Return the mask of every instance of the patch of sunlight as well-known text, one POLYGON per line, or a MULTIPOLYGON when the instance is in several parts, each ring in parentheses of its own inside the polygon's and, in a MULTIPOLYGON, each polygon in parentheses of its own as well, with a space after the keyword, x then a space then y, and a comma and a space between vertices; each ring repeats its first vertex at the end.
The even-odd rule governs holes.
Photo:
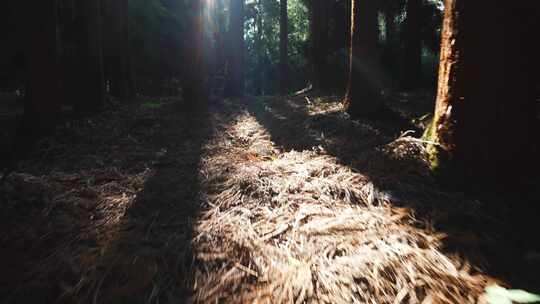
POLYGON ((540 303, 540 295, 530 293, 523 290, 513 289, 507 289, 503 287, 496 285, 492 285, 488 287, 487 286, 484 296, 488 304, 501 304, 524 303, 540 303))
POLYGON ((328 101, 320 102, 322 101, 316 102, 312 104, 308 107, 308 114, 311 116, 321 115, 334 113, 344 111, 343 104, 340 102, 328 101))

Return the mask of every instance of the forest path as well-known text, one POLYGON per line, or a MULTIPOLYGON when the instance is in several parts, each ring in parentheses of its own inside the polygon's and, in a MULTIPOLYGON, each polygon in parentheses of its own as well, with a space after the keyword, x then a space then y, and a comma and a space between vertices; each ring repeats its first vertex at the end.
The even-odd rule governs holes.
POLYGON ((175 110, 175 104, 165 100, 108 111, 97 118, 60 128, 56 135, 42 143, 34 157, 20 165, 1 191, 3 236, 2 269, 0 296, 7 303, 174 303, 191 301, 207 303, 223 302, 316 303, 473 303, 491 279, 481 272, 482 260, 474 260, 472 266, 448 250, 449 243, 476 252, 479 237, 465 227, 446 237, 433 226, 445 228, 445 223, 481 221, 481 225, 498 224, 495 220, 478 216, 473 203, 458 194, 443 193, 433 186, 422 162, 423 144, 409 137, 396 138, 397 128, 391 124, 349 121, 336 100, 302 96, 293 98, 265 97, 220 101, 207 112, 192 113, 175 110))
POLYGON ((427 223, 414 218, 414 209, 397 206, 416 195, 433 199, 435 190, 417 189, 413 186, 422 186, 419 180, 427 179, 425 169, 413 156, 422 154, 422 145, 413 139, 404 137, 391 141, 394 131, 391 126, 378 130, 375 124, 364 124, 350 121, 343 112, 339 103, 298 98, 261 97, 246 100, 220 128, 224 131, 209 144, 213 151, 206 156, 202 169, 210 187, 209 209, 204 211, 194 230, 195 276, 195 299, 200 302, 293 303, 474 303, 491 279, 479 273, 462 259, 449 256, 443 249, 443 236, 427 223))

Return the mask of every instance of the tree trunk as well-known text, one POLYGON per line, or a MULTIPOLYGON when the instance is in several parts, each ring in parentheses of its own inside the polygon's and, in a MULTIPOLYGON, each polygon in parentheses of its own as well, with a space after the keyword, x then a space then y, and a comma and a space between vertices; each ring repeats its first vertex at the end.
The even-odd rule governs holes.
POLYGON ((17 56, 18 51, 20 51, 17 39, 23 36, 16 32, 16 29, 21 28, 16 26, 17 6, 12 4, 9 5, 3 5, 2 10, 0 10, 0 37, 2 37, 2 46, 0 49, 0 90, 7 89, 11 91, 15 90, 17 86, 17 57, 24 57, 21 53, 17 56))
POLYGON ((106 79, 110 81, 110 94, 122 100, 126 100, 133 97, 133 86, 130 57, 128 21, 128 0, 103 0, 103 37, 104 68, 106 79))
POLYGON ((77 47, 77 57, 76 67, 68 77, 73 78, 73 83, 76 96, 73 96, 75 111, 80 115, 87 115, 96 112, 104 102, 105 96, 105 86, 103 70, 101 9, 100 1, 77 1, 77 27, 80 31, 77 47))
POLYGON ((311 10, 311 37, 312 43, 311 48, 312 74, 312 84, 314 89, 324 91, 328 89, 329 85, 326 78, 328 72, 326 58, 327 60, 329 42, 328 35, 328 16, 329 6, 327 0, 313 0, 311 10))
POLYGON ((535 129, 535 113, 534 64, 538 62, 534 37, 538 27, 537 2, 510 4, 502 1, 486 7, 481 4, 469 1, 465 10, 465 0, 447 0, 442 36, 441 57, 437 100, 433 124, 426 133, 427 138, 438 144, 428 147, 432 169, 451 169, 463 176, 483 181, 507 183, 510 175, 514 181, 526 175, 534 159, 534 142, 538 135, 535 129))
MULTIPOLYGON (((263 18, 262 13, 258 9, 255 19, 256 26, 257 30, 255 34, 255 40, 254 45, 255 51, 257 58, 257 72, 255 76, 256 77, 255 84, 255 94, 259 95, 263 94, 264 80, 264 73, 263 60, 264 54, 262 37, 263 35, 263 18)), ((260 1, 256 4, 260 7, 260 1)))
POLYGON ((51 132, 59 119, 61 108, 60 82, 58 58, 57 15, 57 0, 45 0, 31 3, 30 18, 26 24, 27 30, 26 37, 27 41, 26 48, 26 53, 28 61, 27 94, 25 102, 24 115, 17 132, 13 145, 14 157, 19 157, 21 153, 26 152, 37 139, 51 132))
POLYGON ((280 92, 282 95, 286 95, 288 91, 288 7, 288 0, 280 0, 280 92))
POLYGON ((203 3, 199 0, 191 0, 190 13, 190 20, 189 24, 190 28, 189 32, 191 36, 189 41, 193 41, 193 44, 188 45, 186 60, 187 73, 186 82, 184 88, 184 97, 189 104, 184 105, 189 109, 199 109, 206 105, 207 97, 205 87, 205 70, 203 56, 204 39, 203 18, 203 3))
POLYGON ((404 51, 403 73, 401 76, 402 90, 409 91, 418 87, 421 76, 421 55, 422 51, 421 34, 421 26, 420 13, 422 4, 422 0, 408 0, 406 8, 404 51))
POLYGON ((244 96, 245 81, 244 77, 244 0, 231 0, 230 14, 229 43, 230 43, 228 49, 227 78, 225 92, 226 97, 240 97, 244 96))
MULTIPOLYGON (((396 20, 396 16, 398 13, 392 4, 385 6, 383 11, 385 22, 385 43, 383 48, 381 51, 381 64, 383 65, 385 74, 391 76, 399 73, 398 71, 399 59, 398 61, 399 53, 398 32, 396 20)), ((396 80, 392 77, 387 77, 384 86, 391 91, 396 87, 396 80)))
POLYGON ((366 0, 353 0, 352 4, 351 25, 351 38, 349 72, 349 76, 346 95, 344 101, 344 105, 347 111, 353 118, 355 117, 374 114, 382 108, 381 81, 377 52, 378 34, 377 10, 376 1, 366 0))
POLYGON ((216 14, 217 20, 216 24, 217 28, 216 37, 216 59, 217 71, 222 72, 225 65, 226 58, 224 50, 224 41, 226 37, 226 32, 225 25, 226 21, 223 13, 224 11, 224 5, 223 0, 216 0, 216 14))
POLYGON ((386 43, 388 44, 392 44, 392 43, 396 38, 397 31, 396 26, 395 17, 395 12, 394 12, 389 9, 388 9, 384 11, 385 25, 385 29, 386 43))

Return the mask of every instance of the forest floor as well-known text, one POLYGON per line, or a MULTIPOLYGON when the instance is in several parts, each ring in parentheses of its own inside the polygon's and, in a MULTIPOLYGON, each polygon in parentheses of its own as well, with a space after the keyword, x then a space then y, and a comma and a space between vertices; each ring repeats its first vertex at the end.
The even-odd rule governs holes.
MULTIPOLYGON (((94 118, 64 124, 53 136, 40 142, 35 152, 12 173, 0 188, 0 246, 0 298, 3 303, 238 303, 475 303, 489 284, 539 291, 540 251, 537 242, 528 242, 511 218, 515 197, 492 204, 490 195, 472 195, 439 186, 426 167, 425 144, 403 128, 423 129, 421 116, 430 110, 396 98, 391 107, 416 125, 395 119, 383 121, 350 121, 336 97, 303 95, 291 97, 251 97, 240 100, 219 100, 204 112, 178 111, 180 100, 162 99, 113 108, 94 118)), ((522 194, 518 200, 533 200, 539 196, 522 194)))

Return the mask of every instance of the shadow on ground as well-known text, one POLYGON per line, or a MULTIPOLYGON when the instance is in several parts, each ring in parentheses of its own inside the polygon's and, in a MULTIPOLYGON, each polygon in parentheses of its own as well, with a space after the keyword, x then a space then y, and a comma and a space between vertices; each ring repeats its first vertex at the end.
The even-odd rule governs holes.
MULTIPOLYGON (((218 131, 213 124, 212 114, 227 111, 226 107, 198 113, 177 111, 167 104, 158 110, 132 111, 120 110, 110 116, 105 114, 60 132, 54 140, 42 143, 35 156, 21 165, 1 191, 1 254, 0 297, 3 303, 168 303, 192 297, 194 273, 193 223, 205 209, 200 173, 209 140, 218 131)), ((421 152, 421 144, 407 139, 395 140, 400 134, 402 124, 373 121, 351 121, 341 110, 336 102, 317 101, 310 96, 310 106, 303 96, 286 100, 279 98, 255 98, 246 102, 247 109, 268 132, 273 142, 282 150, 318 150, 335 157, 339 162, 368 177, 381 195, 387 195, 394 204, 413 209, 422 228, 446 233, 443 243, 447 253, 460 255, 475 267, 518 288, 534 291, 538 286, 538 251, 531 239, 535 233, 515 225, 514 200, 535 201, 534 192, 524 192, 519 196, 494 196, 466 194, 441 188, 429 175, 417 157, 421 152), (493 207, 490 200, 503 201, 493 207)), ((243 107, 239 106, 225 117, 232 120, 243 107)))
MULTIPOLYGON (((337 158, 339 162, 368 177, 379 192, 389 198, 394 205, 411 208, 419 219, 418 224, 423 228, 444 233, 443 248, 448 254, 454 255, 472 264, 472 271, 485 273, 515 288, 521 288, 539 292, 540 280, 537 274, 540 269, 539 239, 534 228, 537 199, 540 195, 533 182, 518 189, 499 189, 495 192, 483 191, 472 193, 456 189, 448 189, 434 179, 418 156, 422 154, 422 144, 413 138, 398 139, 400 135, 410 130, 403 122, 387 120, 365 120, 351 121, 340 107, 336 98, 328 97, 318 101, 316 96, 298 96, 289 98, 264 97, 251 99, 247 108, 269 132, 272 140, 284 151, 320 150, 337 158)), ((416 129, 415 137, 421 136, 416 129)))
MULTIPOLYGON (((199 172, 203 146, 211 132, 207 113, 182 113, 172 112, 162 118, 160 128, 152 139, 154 150, 156 156, 150 169, 150 173, 145 182, 142 191, 138 193, 119 223, 118 234, 97 263, 100 268, 91 270, 89 282, 85 288, 89 296, 99 292, 101 301, 107 303, 140 303, 155 302, 160 300, 185 299, 191 295, 192 283, 190 272, 192 257, 191 241, 192 237, 192 222, 196 219, 201 207, 199 172)), ((76 298, 81 299, 81 293, 76 298)))
POLYGON ((3 273, 1 280, 0 297, 4 303, 127 303, 169 302, 190 297, 193 288, 192 265, 192 224, 201 210, 200 165, 205 143, 212 135, 212 125, 207 111, 177 111, 173 104, 166 104, 160 109, 140 110, 137 105, 134 111, 121 110, 110 116, 104 114, 58 131, 56 136, 40 145, 35 155, 20 165, 1 190, 3 222, 2 255, 3 273))

